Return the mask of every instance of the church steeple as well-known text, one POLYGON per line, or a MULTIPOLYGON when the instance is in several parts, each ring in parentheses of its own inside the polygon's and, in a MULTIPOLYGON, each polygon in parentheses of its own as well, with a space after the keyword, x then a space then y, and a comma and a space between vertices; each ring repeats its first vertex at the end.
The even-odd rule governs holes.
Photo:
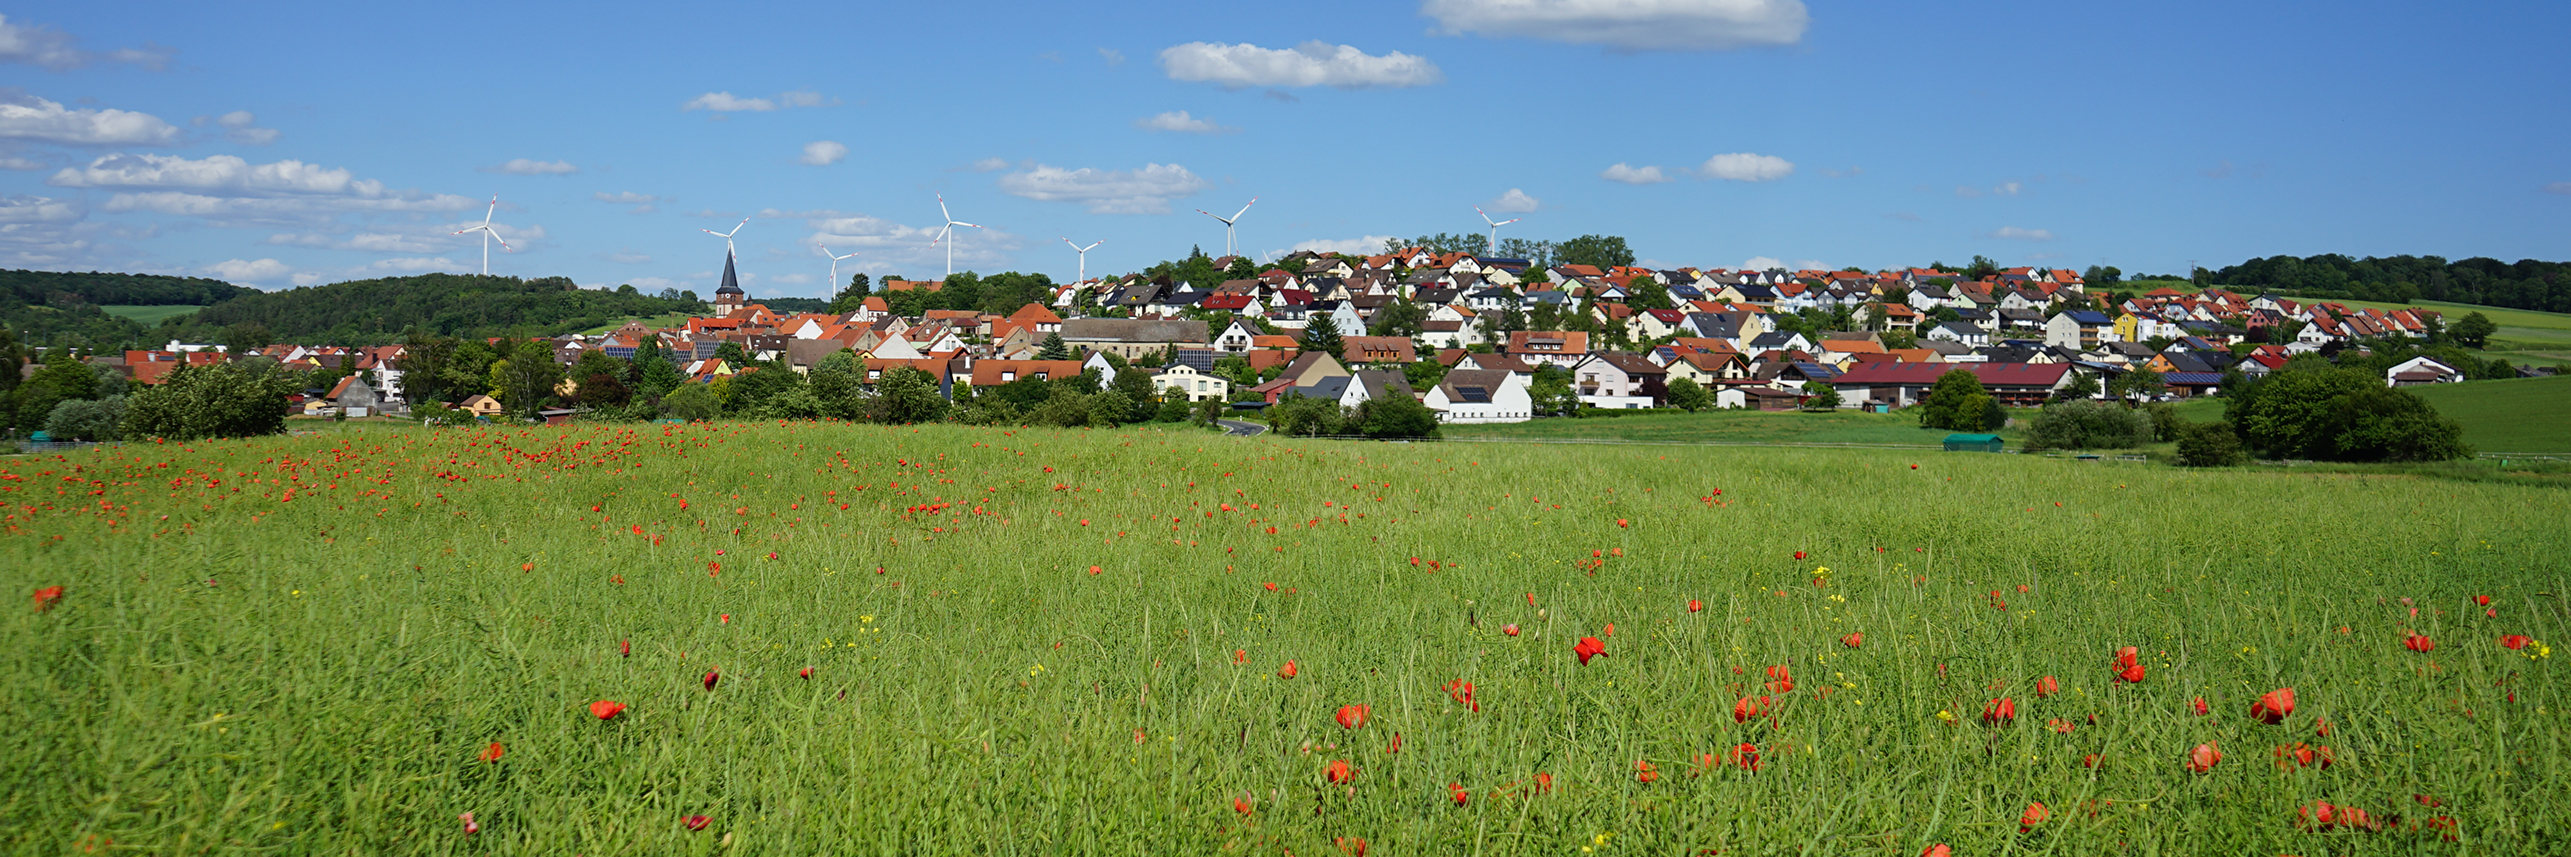
POLYGON ((718 314, 728 315, 746 304, 746 296, 739 285, 732 252, 727 247, 727 256, 720 284, 715 293, 714 305, 718 314))

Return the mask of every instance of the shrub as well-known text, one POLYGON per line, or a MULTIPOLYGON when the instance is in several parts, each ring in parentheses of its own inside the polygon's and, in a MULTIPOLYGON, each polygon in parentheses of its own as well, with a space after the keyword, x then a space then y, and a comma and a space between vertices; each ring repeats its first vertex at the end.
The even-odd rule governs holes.
POLYGON ((1410 395, 1394 394, 1380 399, 1369 400, 1360 405, 1353 421, 1358 432, 1370 438, 1413 438, 1438 436, 1438 422, 1435 412, 1410 395))
POLYGON ((66 400, 55 405, 44 424, 45 431, 56 441, 110 441, 119 439, 118 429, 126 410, 126 398, 120 395, 111 395, 97 400, 66 400))
POLYGON ((1972 432, 1981 431, 1992 426, 1988 414, 1995 404, 1975 374, 1958 368, 1941 375, 1920 405, 1920 416, 1923 427, 1972 432))
POLYGON ((2181 421, 2175 429, 2176 448, 2179 464, 2192 467, 2220 467, 2235 466, 2246 462, 2246 456, 2238 436, 2230 424, 2222 422, 2208 423, 2188 423, 2181 421))
POLYGON ((157 437, 169 440, 192 440, 208 438, 234 438, 283 433, 287 396, 300 386, 300 379, 276 368, 272 362, 245 361, 228 364, 177 366, 161 384, 131 396, 120 431, 127 438, 157 437))
POLYGON ((2029 430, 2028 445, 2035 449, 2133 448, 2143 445, 2154 437, 2153 419, 2143 412, 2127 409, 2116 404, 2091 400, 2079 399, 2059 401, 2045 405, 2032 420, 2029 430))
POLYGON ((668 416, 687 421, 711 420, 722 413, 722 402, 706 384, 684 384, 662 398, 661 405, 668 416))
POLYGON ((1831 385, 1824 383, 1809 383, 1804 389, 1809 395, 1802 405, 1803 409, 1813 411, 1825 411, 1837 409, 1842 402, 1842 398, 1831 385))
POLYGON ((1336 435, 1344 432, 1346 419, 1336 401, 1288 394, 1268 410, 1271 426, 1275 432, 1290 436, 1311 436, 1336 435))
POLYGON ((2376 386, 2336 398, 2326 426, 2334 459, 2348 461, 2386 461, 2397 462, 2438 461, 2471 457, 2471 449, 2461 441, 2461 426, 2452 419, 2441 417, 2429 403, 2406 389, 2376 386))
POLYGON ((1714 400, 1713 394, 1700 384, 1688 378, 1679 378, 1668 383, 1666 397, 1669 405, 1691 413, 1708 409, 1713 406, 1714 400))

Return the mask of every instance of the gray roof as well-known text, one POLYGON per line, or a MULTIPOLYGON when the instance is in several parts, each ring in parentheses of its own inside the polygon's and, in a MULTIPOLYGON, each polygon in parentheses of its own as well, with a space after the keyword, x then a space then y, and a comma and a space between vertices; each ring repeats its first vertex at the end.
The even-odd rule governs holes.
POLYGON ((1147 320, 1100 318, 1066 319, 1060 332, 1065 341, 1148 343, 1178 342, 1183 343, 1202 343, 1206 341, 1206 326, 1204 322, 1192 320, 1147 320))
POLYGON ((1348 386, 1354 379, 1349 376, 1329 376, 1310 386, 1291 388, 1290 393, 1306 398, 1324 399, 1338 401, 1344 394, 1348 386))

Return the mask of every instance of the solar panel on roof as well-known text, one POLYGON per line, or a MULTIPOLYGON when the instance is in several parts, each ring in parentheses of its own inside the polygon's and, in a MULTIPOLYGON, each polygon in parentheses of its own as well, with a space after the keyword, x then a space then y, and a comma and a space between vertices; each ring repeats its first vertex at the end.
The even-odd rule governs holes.
POLYGON ((1487 389, 1480 386, 1460 386, 1456 388, 1465 403, 1487 403, 1491 400, 1487 389))

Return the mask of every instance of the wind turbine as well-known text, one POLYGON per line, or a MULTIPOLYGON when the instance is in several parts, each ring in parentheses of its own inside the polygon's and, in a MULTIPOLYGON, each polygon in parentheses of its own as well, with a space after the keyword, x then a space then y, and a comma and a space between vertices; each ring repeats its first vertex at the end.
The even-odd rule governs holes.
POLYGON ((1501 226, 1517 222, 1523 219, 1522 217, 1512 218, 1508 220, 1493 222, 1483 210, 1476 206, 1475 210, 1486 222, 1489 226, 1489 239, 1485 250, 1495 255, 1499 252, 1496 241, 1496 230, 1501 226))
POLYGON ((829 291, 825 293, 825 298, 835 296, 843 287, 836 277, 836 268, 837 262, 858 255, 854 252, 842 255, 833 253, 825 246, 819 246, 831 260, 831 270, 829 291))
POLYGON ((736 225, 733 230, 723 233, 716 233, 709 229, 700 229, 705 233, 725 238, 727 247, 727 258, 735 255, 733 236, 744 226, 749 222, 749 218, 745 218, 741 223, 736 225))
POLYGON ((953 271, 953 227, 961 226, 973 228, 987 228, 980 225, 954 220, 940 193, 937 197, 944 223, 938 238, 932 241, 931 248, 942 242, 947 244, 947 261, 946 276, 951 278, 953 271))
POLYGON ((1082 283, 1086 281, 1085 272, 1085 253, 1103 243, 1103 240, 1094 242, 1087 247, 1082 247, 1072 242, 1065 236, 1062 240, 1079 254, 1079 273, 1076 283, 1082 283))
POLYGON ((1254 197, 1249 203, 1244 205, 1242 209, 1230 218, 1226 218, 1201 209, 1197 209, 1200 213, 1222 222, 1226 228, 1226 235, 1225 256, 1237 255, 1234 227, 1237 220, 1253 205, 1257 202, 1258 198, 1254 197))
POLYGON ((495 194, 486 213, 486 218, 482 224, 463 230, 455 231, 452 235, 459 235, 475 232, 483 233, 483 254, 482 274, 488 277, 488 248, 491 241, 498 238, 505 252, 514 252, 503 239, 499 238, 491 223, 493 214, 496 210, 497 198, 495 194))

